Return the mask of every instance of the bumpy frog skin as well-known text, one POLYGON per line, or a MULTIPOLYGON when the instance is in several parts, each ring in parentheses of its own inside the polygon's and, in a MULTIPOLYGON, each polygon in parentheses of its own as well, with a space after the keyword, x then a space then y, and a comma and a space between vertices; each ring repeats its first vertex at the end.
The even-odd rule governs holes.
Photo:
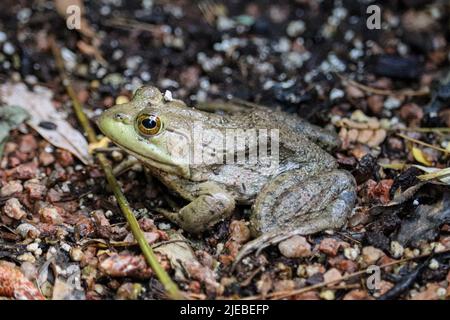
MULTIPOLYGON (((101 131, 117 145, 140 160, 167 187, 190 202, 178 212, 164 212, 165 216, 190 233, 200 233, 232 214, 236 204, 252 204, 250 224, 253 235, 260 236, 259 242, 252 242, 247 246, 248 250, 260 247, 262 243, 271 243, 282 240, 294 234, 310 234, 326 229, 339 228, 344 225, 354 205, 356 197, 354 178, 348 172, 336 169, 337 164, 334 158, 324 150, 332 150, 340 143, 335 134, 310 124, 294 115, 255 105, 227 105, 237 110, 232 113, 211 113, 188 107, 180 100, 166 101, 160 91, 154 87, 147 86, 137 90, 131 102, 114 106, 103 113, 97 122, 101 131), (227 129, 277 129, 279 133, 279 165, 269 168, 259 162, 251 164, 241 163, 193 163, 186 160, 186 146, 194 141, 188 137, 194 125, 201 123, 210 136, 213 128, 218 135, 225 133, 227 129), (155 135, 145 135, 139 130, 138 119, 141 114, 149 114, 159 117, 162 129, 155 135)), ((216 104, 217 108, 223 109, 226 104, 216 104)), ((209 108, 214 110, 215 105, 210 103, 209 108)))

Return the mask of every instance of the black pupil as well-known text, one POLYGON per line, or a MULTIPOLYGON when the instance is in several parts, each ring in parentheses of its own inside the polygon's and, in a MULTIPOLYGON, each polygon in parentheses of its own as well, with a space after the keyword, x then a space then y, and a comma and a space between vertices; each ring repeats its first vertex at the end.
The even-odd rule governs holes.
POLYGON ((152 129, 156 127, 157 126, 157 122, 156 121, 153 117, 149 117, 142 120, 142 125, 147 129, 152 129))

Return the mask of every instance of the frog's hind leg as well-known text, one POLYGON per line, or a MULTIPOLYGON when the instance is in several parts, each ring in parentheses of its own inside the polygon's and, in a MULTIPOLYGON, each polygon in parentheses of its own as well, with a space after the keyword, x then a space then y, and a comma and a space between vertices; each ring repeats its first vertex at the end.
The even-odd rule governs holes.
POLYGON ((259 237, 251 241, 244 246, 236 257, 234 266, 244 257, 254 251, 258 253, 268 246, 278 243, 295 235, 306 235, 316 233, 328 229, 341 228, 346 222, 352 211, 356 197, 356 186, 353 176, 345 171, 335 170, 315 175, 306 176, 295 170, 280 175, 267 184, 258 196, 252 209, 251 222, 252 233, 259 237))

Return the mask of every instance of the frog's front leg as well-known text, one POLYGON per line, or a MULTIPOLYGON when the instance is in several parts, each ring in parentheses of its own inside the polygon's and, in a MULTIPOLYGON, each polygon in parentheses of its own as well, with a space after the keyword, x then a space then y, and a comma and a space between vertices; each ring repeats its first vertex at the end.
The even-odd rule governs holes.
POLYGON ((205 182, 200 184, 199 184, 193 192, 194 197, 192 201, 177 212, 171 212, 164 210, 159 210, 165 217, 177 224, 183 229, 193 234, 201 233, 214 225, 221 220, 231 215, 235 207, 235 201, 231 194, 230 194, 219 185, 212 182, 205 182))
POLYGON ((305 170, 294 170, 281 174, 266 185, 258 196, 252 208, 251 221, 252 234, 259 237, 246 244, 235 259, 235 264, 245 256, 255 250, 260 251, 269 245, 278 243, 294 235, 306 235, 329 229, 341 228, 346 222, 352 211, 356 198, 356 184, 352 175, 346 171, 338 170, 327 171, 323 173, 305 175, 305 170))

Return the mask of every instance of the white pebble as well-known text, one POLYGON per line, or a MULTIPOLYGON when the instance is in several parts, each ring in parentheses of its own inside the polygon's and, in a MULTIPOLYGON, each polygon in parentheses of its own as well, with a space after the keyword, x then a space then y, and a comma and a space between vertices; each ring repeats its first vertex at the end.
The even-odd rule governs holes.
POLYGON ((112 57, 114 61, 115 60, 118 60, 122 58, 124 54, 124 52, 122 50, 118 49, 116 49, 113 53, 112 57))
POLYGON ((341 98, 343 98, 345 94, 344 91, 336 88, 333 88, 330 93, 330 100, 333 100, 331 101, 341 98))
POLYGON ((399 107, 400 107, 401 103, 402 102, 398 99, 394 97, 390 97, 386 99, 384 103, 384 107, 389 110, 395 109, 399 107))
POLYGON ((164 97, 165 101, 169 102, 172 101, 173 101, 172 92, 168 90, 166 90, 164 94, 164 97))
POLYGON ((322 291, 319 296, 321 296, 319 297, 325 300, 333 300, 335 299, 335 295, 334 291, 330 290, 324 290, 326 291, 322 291))
POLYGON ((40 233, 40 232, 36 227, 32 225, 27 223, 22 223, 24 224, 20 224, 16 229, 16 231, 21 237, 25 239, 26 238, 30 235, 38 236, 40 233))
POLYGON ((287 28, 287 34, 291 37, 296 37, 303 33, 306 29, 306 27, 304 21, 300 20, 296 20, 298 21, 294 21, 290 22, 287 28))
POLYGON ((217 29, 220 31, 225 31, 231 29, 235 26, 235 22, 231 19, 227 17, 221 16, 219 16, 217 22, 217 29))
POLYGON ((359 255, 359 250, 358 250, 354 248, 345 248, 344 251, 344 256, 348 259, 353 261, 357 259, 359 255))
POLYGON ((441 287, 442 288, 440 288, 436 291, 437 295, 441 298, 445 298, 447 294, 447 290, 446 289, 441 287))
POLYGON ((430 265, 428 265, 431 270, 437 270, 439 267, 439 262, 435 259, 431 259, 430 263, 428 264, 430 265))
POLYGON ((431 249, 432 249, 437 253, 442 252, 446 250, 446 247, 439 242, 434 242, 432 243, 431 244, 431 249))
POLYGON ((171 226, 169 225, 171 224, 165 223, 159 223, 158 225, 158 229, 163 230, 169 230, 171 226))
POLYGON ((141 79, 145 82, 147 82, 151 80, 151 74, 149 72, 145 71, 140 74, 141 79))
POLYGON ((360 49, 356 48, 355 48, 351 50, 349 55, 352 60, 355 60, 363 56, 364 55, 364 51, 360 49))
POLYGON ((35 263, 36 261, 35 257, 30 253, 25 253, 17 257, 18 260, 24 262, 26 262, 35 263))
POLYGON ((34 243, 36 242, 32 243, 28 245, 27 245, 26 249, 28 250, 26 251, 35 252, 39 247, 38 243, 34 243))
POLYGON ((69 252, 70 252, 71 248, 72 247, 68 244, 63 242, 62 244, 61 242, 61 247, 64 251, 69 252))
POLYGON ((113 212, 111 210, 107 210, 105 213, 105 217, 107 217, 108 218, 113 216, 113 212))
POLYGON ((9 42, 6 42, 3 47, 3 52, 8 55, 11 55, 15 53, 15 49, 13 45, 9 42))
POLYGON ((4 34, 4 32, 0 31, 0 43, 1 43, 7 40, 7 36, 5 32, 4 34))
POLYGON ((289 39, 285 37, 283 37, 279 39, 278 43, 277 43, 273 46, 275 51, 280 52, 286 52, 290 50, 291 46, 291 41, 289 41, 289 39))

